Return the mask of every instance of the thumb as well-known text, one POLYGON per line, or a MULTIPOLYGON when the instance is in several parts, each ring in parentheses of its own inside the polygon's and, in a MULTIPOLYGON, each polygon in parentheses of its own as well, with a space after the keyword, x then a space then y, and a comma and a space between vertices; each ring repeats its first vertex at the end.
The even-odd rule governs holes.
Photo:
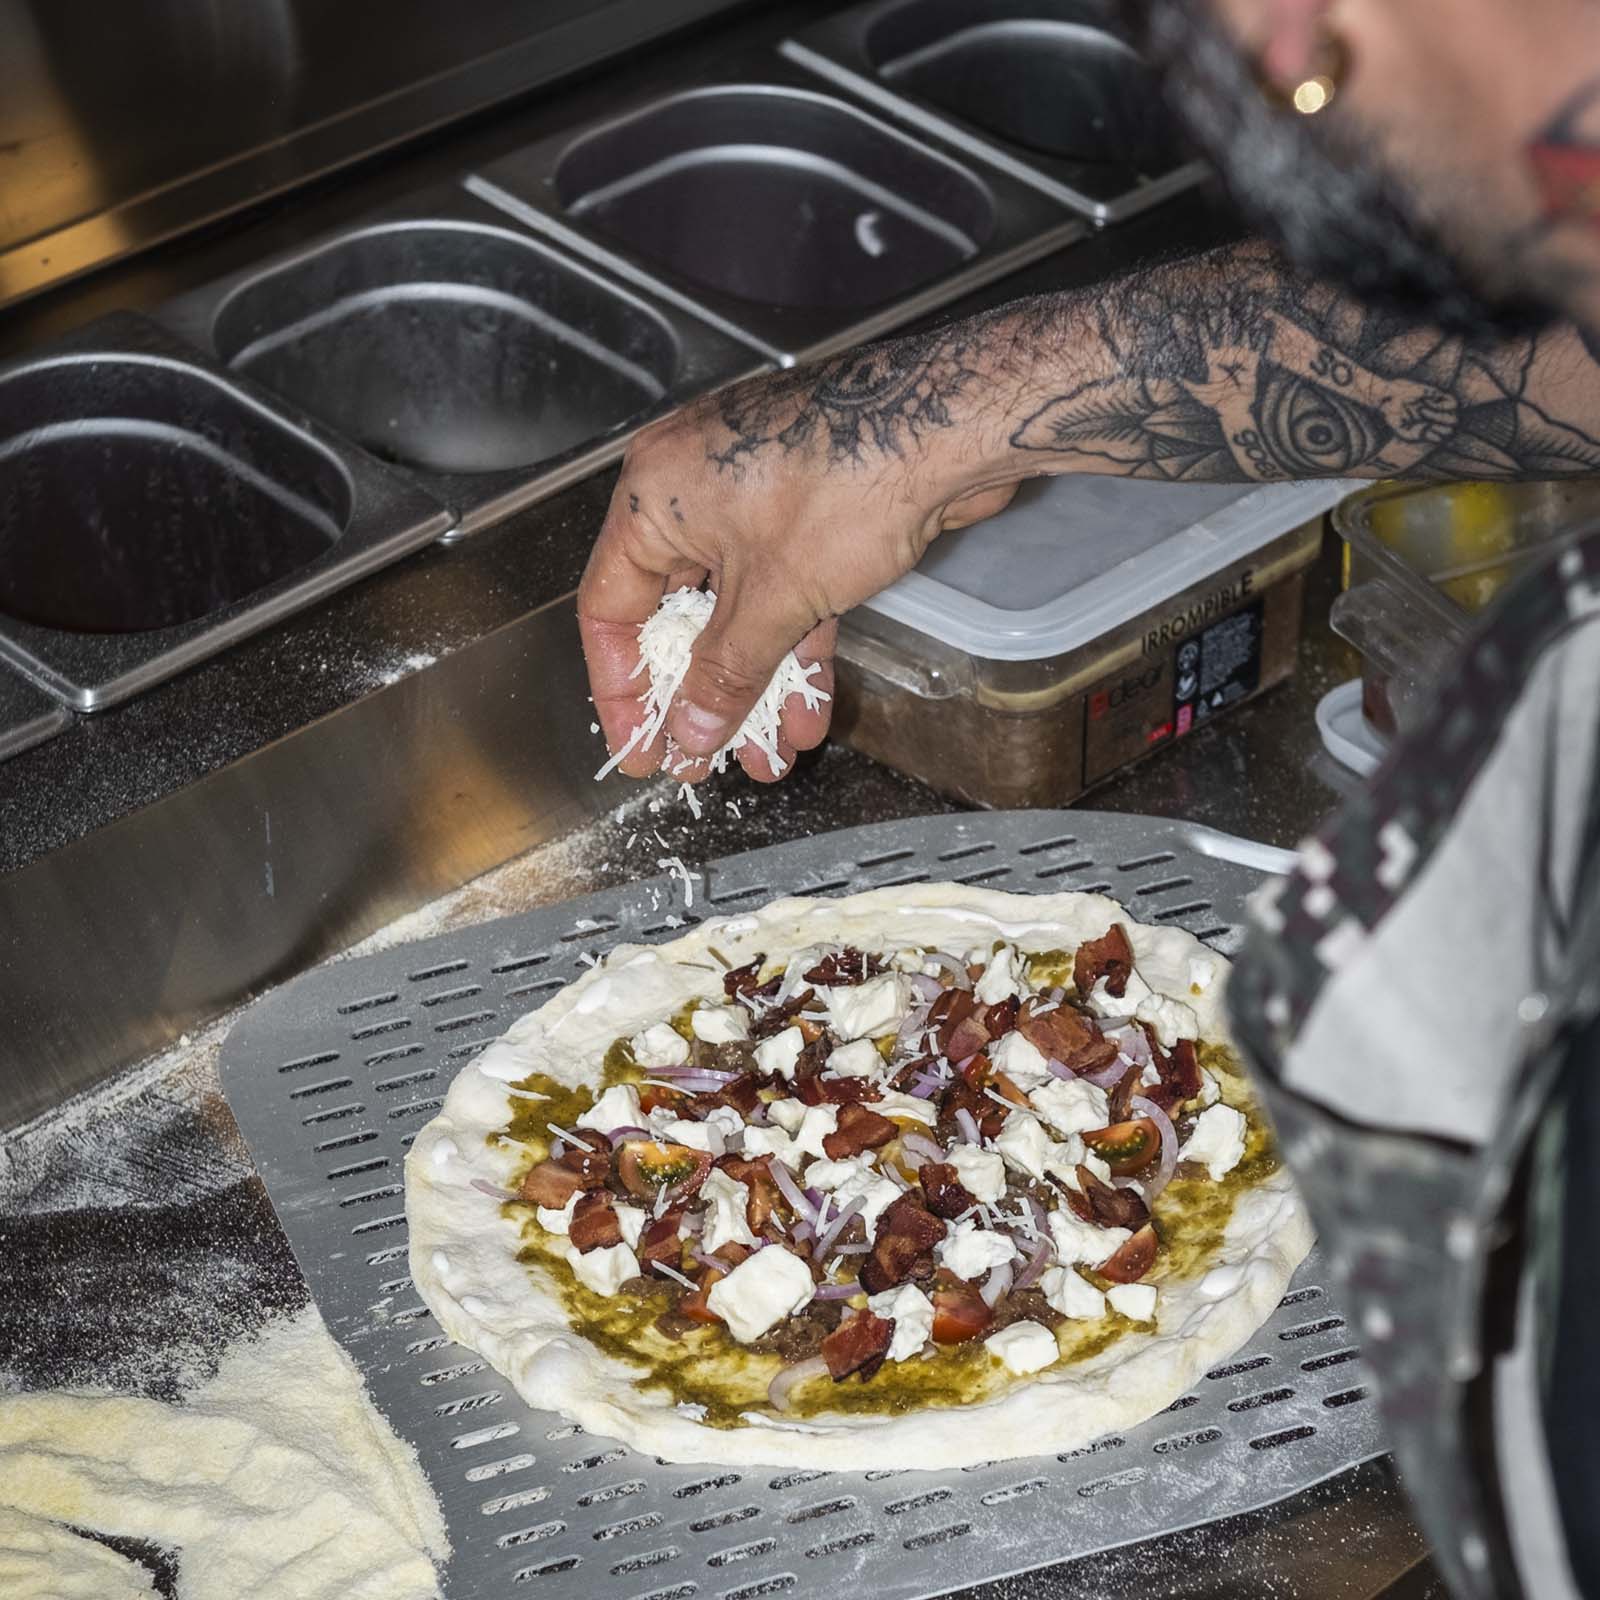
POLYGON ((785 656, 819 620, 805 612, 778 584, 729 589, 719 594, 711 619, 695 643, 690 666, 674 699, 666 731, 684 752, 695 757, 710 756, 731 740, 785 656))

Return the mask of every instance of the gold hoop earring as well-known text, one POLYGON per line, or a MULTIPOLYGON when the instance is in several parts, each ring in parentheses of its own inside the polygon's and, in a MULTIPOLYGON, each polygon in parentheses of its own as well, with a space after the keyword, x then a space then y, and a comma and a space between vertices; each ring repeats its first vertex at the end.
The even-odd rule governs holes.
POLYGON ((1324 25, 1318 41, 1311 71, 1297 83, 1287 89, 1270 80, 1258 70, 1256 74, 1258 86, 1266 99, 1280 109, 1307 116, 1317 115, 1333 103, 1346 81, 1351 63, 1350 53, 1342 38, 1324 25))

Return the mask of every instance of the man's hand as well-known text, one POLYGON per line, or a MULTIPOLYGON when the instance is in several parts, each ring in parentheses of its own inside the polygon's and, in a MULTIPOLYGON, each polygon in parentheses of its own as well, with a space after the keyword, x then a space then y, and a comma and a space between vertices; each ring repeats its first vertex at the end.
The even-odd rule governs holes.
MULTIPOLYGON (((947 451, 927 448, 929 428, 905 409, 920 383, 924 402, 941 380, 919 342, 903 341, 807 370, 766 375, 710 397, 643 430, 632 444, 579 591, 578 610, 593 698, 610 749, 621 750, 640 723, 637 632, 669 590, 710 581, 719 599, 667 720, 665 733, 694 763, 678 774, 691 781, 705 774, 707 758, 730 740, 788 650, 823 667, 813 681, 831 695, 837 616, 912 569, 941 528, 964 526, 1005 506, 1017 484, 974 487, 946 464, 947 451), (876 384, 879 406, 862 405, 864 387, 876 384)), ((778 750, 784 769, 827 733, 829 706, 811 712, 792 699, 783 716, 778 750)), ((630 752, 620 770, 645 777, 660 769, 665 745, 661 737, 630 752)), ((746 772, 762 782, 774 778, 765 757, 752 746, 739 753, 746 772)))

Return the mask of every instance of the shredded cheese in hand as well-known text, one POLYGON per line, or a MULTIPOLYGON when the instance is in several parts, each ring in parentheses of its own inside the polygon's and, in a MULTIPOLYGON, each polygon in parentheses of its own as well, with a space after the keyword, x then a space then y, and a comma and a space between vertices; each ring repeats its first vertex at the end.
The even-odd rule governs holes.
MULTIPOLYGON (((639 630, 640 662, 633 675, 645 675, 648 683, 640 696, 644 717, 621 749, 596 773, 596 780, 606 777, 636 748, 653 740, 664 726, 670 706, 689 668, 694 643, 709 621, 717 599, 711 590, 681 589, 665 595, 658 609, 639 630)), ((786 655, 734 737, 710 758, 711 771, 724 772, 730 756, 751 743, 766 756, 774 778, 784 771, 777 746, 781 710, 791 696, 798 695, 807 709, 817 709, 832 698, 810 680, 822 671, 820 662, 802 666, 792 651, 786 655)), ((685 760, 669 749, 667 762, 685 760)))

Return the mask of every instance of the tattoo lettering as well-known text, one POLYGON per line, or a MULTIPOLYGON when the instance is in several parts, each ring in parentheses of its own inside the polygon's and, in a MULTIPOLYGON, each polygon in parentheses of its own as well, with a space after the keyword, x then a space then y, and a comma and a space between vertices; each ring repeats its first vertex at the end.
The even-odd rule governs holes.
POLYGON ((707 453, 717 468, 737 474, 749 458, 774 445, 786 453, 799 449, 822 448, 830 465, 859 465, 871 455, 903 456, 930 432, 953 426, 952 404, 978 380, 972 334, 959 329, 917 335, 855 351, 820 366, 759 378, 733 388, 720 397, 719 418, 730 437, 726 444, 707 453))
POLYGON ((1157 269, 1098 309, 1099 331, 1121 374, 1085 382, 1038 405, 1011 434, 1014 448, 1082 460, 1085 468, 1174 481, 1284 480, 1349 476, 1472 478, 1541 477, 1600 469, 1600 441, 1545 411, 1526 394, 1540 339, 1480 350, 1411 329, 1295 280, 1260 256, 1241 277, 1196 272, 1192 266, 1157 269))

